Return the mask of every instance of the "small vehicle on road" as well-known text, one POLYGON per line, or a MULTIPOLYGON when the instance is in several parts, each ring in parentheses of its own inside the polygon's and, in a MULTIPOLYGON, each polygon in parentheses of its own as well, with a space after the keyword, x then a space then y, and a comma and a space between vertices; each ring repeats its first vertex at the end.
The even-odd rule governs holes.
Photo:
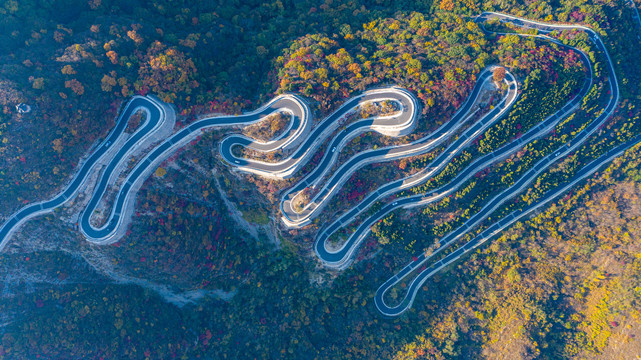
POLYGON ((337 147, 333 147, 331 151, 333 154, 335 152, 336 148, 337 147))
POLYGON ((399 203, 397 202, 392 203, 393 206, 395 206, 399 203))
POLYGON ((111 141, 107 141, 105 145, 105 147, 109 147, 110 146, 112 142, 111 141))

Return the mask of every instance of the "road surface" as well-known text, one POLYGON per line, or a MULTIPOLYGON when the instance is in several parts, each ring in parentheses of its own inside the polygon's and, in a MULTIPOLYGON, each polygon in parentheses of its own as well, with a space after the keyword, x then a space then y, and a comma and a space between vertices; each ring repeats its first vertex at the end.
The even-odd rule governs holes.
MULTIPOLYGON (((493 198, 478 212, 461 226, 439 240, 440 247, 428 256, 422 254, 414 259, 400 271, 379 287, 375 295, 375 305, 382 314, 392 317, 398 316, 409 309, 422 285, 434 275, 506 228, 557 197, 613 159, 641 141, 641 135, 611 150, 582 168, 566 185, 548 192, 540 199, 524 209, 516 211, 495 222, 477 236, 438 261, 428 266, 426 263, 472 230, 503 204, 522 192, 537 176, 545 171, 553 164, 582 145, 586 139, 602 126, 615 111, 619 101, 619 89, 613 64, 605 47, 599 36, 589 28, 583 26, 546 24, 496 13, 483 13, 475 20, 480 23, 493 18, 522 27, 537 29, 539 33, 547 34, 556 30, 575 29, 587 32, 601 54, 607 61, 606 69, 610 88, 610 96, 603 112, 567 144, 539 161, 516 181, 516 183, 493 198), (394 305, 386 304, 385 294, 393 287, 404 281, 407 276, 414 273, 418 269, 419 273, 411 280, 403 297, 394 305)), ((560 111, 569 110, 562 115, 568 115, 571 108, 575 108, 585 95, 585 86, 580 95, 576 97, 560 111)), ((410 201, 410 197, 396 201, 410 201)), ((583 54, 584 62, 588 58, 583 54)), ((538 37, 547 38, 543 35, 538 37)))
MULTIPOLYGON (((95 227, 91 220, 106 191, 115 172, 142 140, 147 138, 164 120, 167 115, 168 106, 151 97, 136 96, 128 103, 116 122, 116 126, 99 146, 84 162, 71 181, 61 193, 50 200, 28 205, 7 218, 0 228, 0 251, 4 248, 15 230, 27 220, 52 211, 70 201, 86 183, 92 173, 100 172, 98 181, 93 191, 92 196, 80 217, 79 228, 88 241, 99 244, 106 244, 118 241, 127 222, 131 217, 132 205, 139 187, 159 163, 207 129, 219 127, 243 127, 259 122, 269 115, 283 111, 290 114, 291 122, 284 134, 269 142, 259 142, 240 135, 231 135, 220 143, 220 152, 224 160, 241 171, 251 172, 277 178, 287 178, 303 166, 316 149, 340 124, 342 119, 359 106, 369 102, 389 100, 399 103, 401 111, 396 115, 365 119, 350 125, 352 133, 368 129, 392 136, 404 136, 415 128, 419 110, 418 103, 412 94, 398 86, 367 91, 350 99, 311 131, 312 117, 308 106, 300 96, 282 94, 255 111, 236 116, 219 116, 202 119, 178 131, 160 143, 141 159, 126 178, 118 191, 109 215, 103 226, 95 227), (268 163, 234 157, 231 150, 233 146, 246 146, 259 151, 272 151, 298 145, 298 149, 289 157, 278 163, 268 163), (116 152, 108 150, 122 136, 130 118, 138 111, 147 112, 146 120, 116 152), (105 162, 106 166, 100 169, 98 165, 105 162)), ((349 132, 345 130, 343 138, 349 136, 349 132)))

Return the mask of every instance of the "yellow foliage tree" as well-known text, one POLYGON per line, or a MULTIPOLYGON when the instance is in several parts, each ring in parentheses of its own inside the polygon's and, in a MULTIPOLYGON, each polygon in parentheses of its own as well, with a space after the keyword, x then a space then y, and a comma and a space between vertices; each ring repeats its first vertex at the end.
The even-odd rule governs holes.
POLYGON ((159 177, 163 177, 165 176, 167 172, 165 168, 161 167, 158 167, 155 172, 155 175, 159 177))

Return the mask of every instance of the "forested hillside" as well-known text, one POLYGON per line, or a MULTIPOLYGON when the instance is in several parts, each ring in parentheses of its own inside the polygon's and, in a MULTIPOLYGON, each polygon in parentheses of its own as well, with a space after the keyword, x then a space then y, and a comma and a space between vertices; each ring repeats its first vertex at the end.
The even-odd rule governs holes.
MULTIPOLYGON (((613 61, 621 92, 615 113, 586 143, 537 178, 523 193, 491 215, 496 219, 533 203, 546 192, 570 180, 584 165, 640 133, 641 29, 629 1, 415 1, 411 0, 237 1, 7 0, 0 7, 0 223, 22 206, 50 197, 68 183, 82 160, 112 128, 123 103, 135 95, 152 95, 176 108, 178 130, 208 114, 237 114, 254 109, 278 94, 295 93, 305 96, 317 120, 330 113, 352 95, 387 84, 406 88, 420 101, 420 119, 413 134, 396 140, 368 131, 351 141, 339 164, 357 151, 413 142, 447 122, 468 97, 482 70, 497 64, 518 78, 520 95, 512 108, 431 180, 384 199, 432 192, 450 181, 475 160, 516 139, 575 98, 589 75, 594 74, 588 93, 574 113, 514 155, 476 173, 458 191, 436 203, 416 208, 396 210, 374 225, 346 270, 327 269, 312 250, 317 232, 379 186, 424 169, 448 143, 422 156, 367 165, 354 173, 327 206, 328 211, 302 229, 288 230, 280 222, 279 195, 313 169, 330 146, 325 141, 307 166, 289 180, 276 180, 234 172, 218 155, 219 140, 236 129, 207 131, 161 164, 138 193, 132 224, 119 242, 104 246, 90 244, 76 231, 77 219, 71 219, 60 209, 22 226, 0 257, 0 358, 15 359, 197 359, 388 359, 629 359, 641 349, 641 233, 639 229, 641 186, 638 145, 594 175, 424 283, 411 309, 395 319, 380 315, 373 303, 377 288, 414 257, 437 250, 439 239, 465 222, 493 196, 514 184, 535 162, 565 146, 599 114, 611 93, 602 55, 584 32, 568 31, 553 34, 558 41, 585 51, 594 65, 588 69, 577 53, 543 39, 486 33, 471 17, 488 10, 536 20, 587 25, 600 34, 613 61), (15 104, 28 103, 33 111, 18 115, 15 104)), ((244 130, 248 136, 266 140, 284 132, 287 114, 244 130)), ((499 81, 480 103, 478 116, 491 111, 508 88, 499 81)), ((381 200, 333 236, 332 242, 348 237, 364 218, 384 207, 381 200)), ((485 24, 488 29, 511 33, 519 30, 496 22, 485 24)), ((397 300, 409 285, 403 281, 388 297, 397 300)), ((349 121, 372 115, 364 110, 349 121)))

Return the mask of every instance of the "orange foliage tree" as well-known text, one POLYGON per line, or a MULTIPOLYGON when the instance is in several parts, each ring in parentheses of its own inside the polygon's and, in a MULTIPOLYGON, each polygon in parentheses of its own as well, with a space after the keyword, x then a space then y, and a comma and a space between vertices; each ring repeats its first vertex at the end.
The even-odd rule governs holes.
POLYGON ((71 88, 72 90, 75 94, 80 96, 80 95, 84 94, 84 87, 79 81, 75 79, 70 79, 72 80, 65 81, 65 87, 67 88, 71 88))
POLYGON ((197 70, 192 60, 186 57, 185 54, 175 48, 169 48, 165 45, 157 41, 148 50, 146 57, 139 70, 139 81, 146 87, 150 89, 166 101, 173 102, 178 96, 175 94, 184 94, 189 95, 192 89, 199 85, 195 78, 197 70))

